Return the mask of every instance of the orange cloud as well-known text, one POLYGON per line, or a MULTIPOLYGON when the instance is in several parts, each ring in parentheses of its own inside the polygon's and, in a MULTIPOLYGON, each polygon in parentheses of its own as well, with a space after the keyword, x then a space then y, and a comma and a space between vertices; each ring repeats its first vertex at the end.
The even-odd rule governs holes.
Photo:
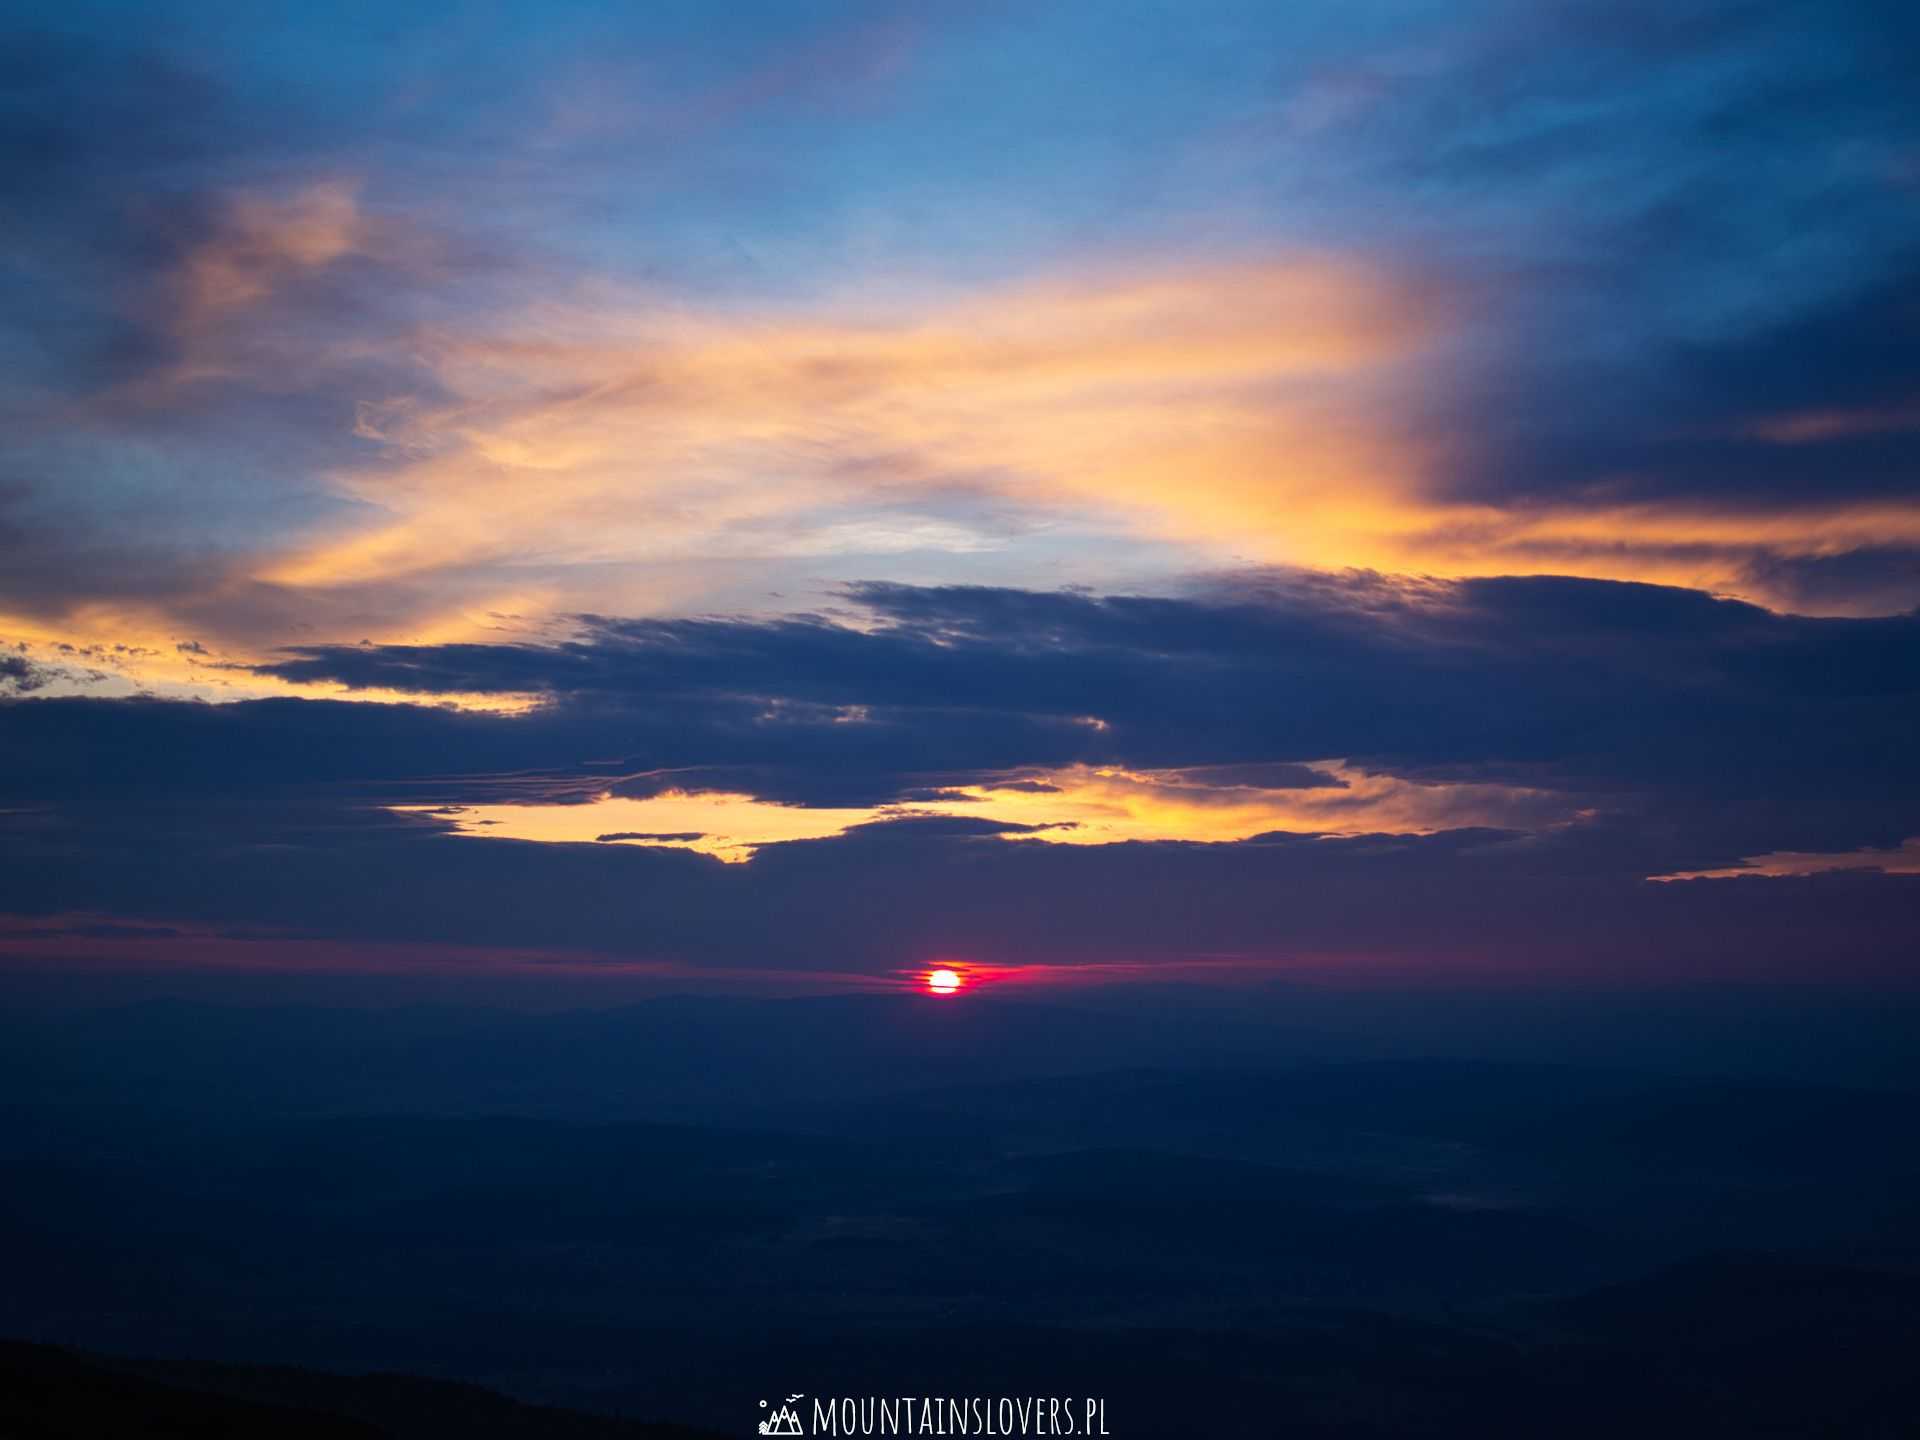
POLYGON ((1736 866, 1674 873, 1650 878, 1662 881, 1709 879, 1729 879, 1753 876, 1771 877, 1800 876, 1845 870, 1870 870, 1897 875, 1920 874, 1920 837, 1914 837, 1891 849, 1867 849, 1836 853, 1800 852, 1772 852, 1747 859, 1736 866))
MULTIPOLYGON (((607 796, 585 805, 467 805, 449 817, 458 832, 476 836, 564 843, 591 842, 603 836, 649 837, 610 841, 690 849, 732 863, 747 862, 762 845, 839 835, 853 826, 909 816, 972 818, 1035 828, 1009 831, 1008 840, 1083 845, 1136 841, 1231 842, 1275 832, 1330 835, 1427 834, 1450 828, 1481 826, 1535 830, 1570 823, 1581 815, 1563 796, 1516 786, 1452 783, 1425 784, 1361 771, 1330 760, 1317 766, 1335 785, 1287 790, 1224 783, 1204 770, 1139 771, 1080 765, 1022 773, 953 789, 949 796, 897 807, 815 808, 780 805, 737 793, 672 791, 642 800, 607 796), (1027 782, 1026 788, 1006 788, 1008 777, 1027 782)), ((439 807, 395 807, 399 813, 447 813, 439 807)))
POLYGON ((1452 302, 1365 265, 1310 254, 1233 267, 1141 269, 1004 287, 907 313, 854 300, 761 313, 685 310, 624 292, 535 306, 484 332, 422 336, 417 349, 447 401, 400 395, 363 405, 359 433, 386 445, 394 463, 335 478, 378 519, 348 532, 305 540, 265 566, 268 581, 323 589, 536 563, 564 573, 557 585, 577 608, 643 610, 708 605, 755 562, 916 548, 958 552, 1000 541, 891 516, 957 486, 1033 512, 1086 516, 1109 533, 1178 544, 1168 569, 1265 563, 1458 577, 1545 572, 1674 583, 1769 600, 1752 577, 1758 558, 1829 556, 1867 545, 1920 542, 1920 505, 1889 501, 1761 506, 1459 503, 1436 497, 1430 482, 1453 442, 1411 434, 1395 396, 1420 380, 1452 323, 1452 302))
POLYGON ((288 275, 325 266, 365 247, 372 232, 358 205, 356 185, 339 179, 316 182, 287 194, 242 193, 232 198, 217 233, 188 256, 179 277, 189 324, 259 301, 288 275))
POLYGON ((1353 414, 1341 388, 1402 361, 1434 327, 1432 310, 1363 268, 1319 258, 1191 273, 1151 273, 1017 287, 909 318, 843 312, 750 317, 665 310, 629 297, 594 306, 540 307, 485 335, 430 337, 423 352, 452 404, 429 406, 407 397, 362 407, 360 433, 387 442, 401 465, 337 478, 341 488, 385 515, 378 524, 292 550, 265 577, 292 586, 341 585, 536 555, 576 565, 661 562, 688 553, 785 552, 799 537, 766 521, 815 509, 908 504, 931 488, 963 484, 1029 503, 1096 507, 1148 532, 1215 542, 1227 530, 1276 533, 1284 513, 1339 503, 1354 490, 1375 490, 1398 469, 1387 441, 1353 414))
MULTIPOLYGON (((204 643, 161 616, 139 606, 86 605, 52 623, 30 616, 0 614, 0 651, 18 646, 29 659, 54 673, 54 679, 34 691, 37 696, 85 695, 110 698, 139 693, 174 699, 243 700, 293 695, 391 703, 418 703, 418 695, 386 689, 352 689, 340 684, 296 684, 238 668, 258 656, 257 647, 204 643)), ((517 714, 533 707, 540 698, 531 695, 451 693, 432 700, 458 709, 517 714)), ((470 628, 465 616, 449 626, 462 632, 470 628)))
MULTIPOLYGON (((1018 545, 1044 542, 1046 526, 1078 526, 1075 578, 1099 578, 1101 539, 1160 545, 1163 573, 1262 563, 1444 577, 1555 572, 1693 586, 1765 601, 1762 559, 1823 557, 1888 544, 1920 545, 1920 506, 1900 499, 1767 507, 1455 503, 1431 483, 1457 442, 1446 435, 1414 435, 1404 395, 1432 382, 1459 300, 1370 265, 1313 253, 1213 266, 1138 266, 1054 277, 913 305, 855 296, 757 310, 689 307, 621 287, 580 287, 526 304, 492 324, 344 339, 282 334, 270 323, 271 296, 356 255, 406 268, 432 246, 411 231, 371 217, 344 179, 232 199, 223 224, 179 274, 183 360, 145 393, 150 404, 210 376, 266 376, 291 389, 366 359, 419 385, 361 398, 352 425, 382 453, 320 478, 347 505, 271 550, 238 556, 196 594, 85 608, 56 626, 0 625, 85 642, 137 633, 164 652, 184 629, 254 659, 294 634, 429 643, 487 638, 505 612, 533 626, 580 609, 643 614, 761 604, 770 570, 853 579, 835 558, 901 555, 894 578, 950 578, 942 558, 1009 550, 1004 574, 1034 574, 1018 545), (930 506, 932 496, 973 496, 982 509, 1030 519, 1039 540, 930 506)), ((1785 418, 1764 423, 1782 444, 1906 422, 1907 411, 1785 418)), ((207 678, 151 667, 145 674, 190 686, 207 678)))
POLYGON ((1748 434, 1775 444, 1804 445, 1877 434, 1906 432, 1920 429, 1920 400, 1902 404, 1880 407, 1796 411, 1757 420, 1747 427, 1748 434))

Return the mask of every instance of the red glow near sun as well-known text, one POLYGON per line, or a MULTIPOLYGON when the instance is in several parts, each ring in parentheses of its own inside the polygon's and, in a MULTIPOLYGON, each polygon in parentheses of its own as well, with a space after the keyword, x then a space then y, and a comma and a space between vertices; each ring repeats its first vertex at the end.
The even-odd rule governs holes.
POLYGON ((927 973, 926 984, 930 992, 941 995, 951 995, 960 990, 964 982, 960 974, 949 968, 936 968, 927 973))

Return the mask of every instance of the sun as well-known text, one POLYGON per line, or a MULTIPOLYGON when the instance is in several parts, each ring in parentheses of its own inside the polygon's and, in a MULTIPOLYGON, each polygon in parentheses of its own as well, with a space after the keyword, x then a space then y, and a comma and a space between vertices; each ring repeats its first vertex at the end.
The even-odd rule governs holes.
POLYGON ((959 973, 949 968, 938 968, 929 972, 926 979, 927 988, 933 993, 943 995, 950 995, 955 993, 962 987, 963 981, 959 973))

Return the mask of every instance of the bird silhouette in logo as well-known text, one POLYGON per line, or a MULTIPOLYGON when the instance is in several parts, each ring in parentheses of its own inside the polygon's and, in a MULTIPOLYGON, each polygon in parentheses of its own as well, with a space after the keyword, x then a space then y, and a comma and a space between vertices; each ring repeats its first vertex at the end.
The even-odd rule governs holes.
MULTIPOLYGON (((758 1424, 758 1434, 766 1436, 801 1436, 805 1434, 797 1414, 792 1408, 792 1404, 802 1397, 796 1393, 787 1397, 787 1402, 758 1424)), ((763 1409, 768 1405, 764 1400, 759 1403, 763 1409)))

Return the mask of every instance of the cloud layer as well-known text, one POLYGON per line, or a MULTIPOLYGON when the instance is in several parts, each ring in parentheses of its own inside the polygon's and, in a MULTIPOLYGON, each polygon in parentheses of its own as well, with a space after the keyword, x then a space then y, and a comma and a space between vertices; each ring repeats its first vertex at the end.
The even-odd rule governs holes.
POLYGON ((988 961, 1171 964, 1204 952, 1261 964, 1456 973, 1886 974, 1911 941, 1915 834, 1920 521, 1920 125, 1912 6, 1784 3, 1237 5, 889 6, 608 7, 410 7, 369 27, 345 12, 32 6, 9 16, 0 100, 0 544, 0 910, 76 944, 489 946, 654 964, 872 975, 944 947, 988 961))
POLYGON ((144 917, 340 939, 515 945, 708 966, 884 973, 937 952, 1003 964, 1170 963, 1205 955, 1334 974, 1570 973, 1628 976, 1899 974, 1920 893, 1905 863, 1899 846, 1920 828, 1920 773, 1909 743, 1920 715, 1920 626, 1913 620, 1803 620, 1681 590, 1578 580, 1424 582, 1282 573, 1244 576, 1215 595, 1182 599, 886 586, 859 589, 860 621, 591 621, 563 645, 310 648, 273 664, 292 678, 432 694, 497 690, 540 697, 521 715, 354 702, 19 701, 0 708, 10 752, 26 758, 5 794, 10 911, 144 917), (702 824, 607 823, 634 814, 704 817, 702 824), (1654 878, 1706 871, 1752 877, 1663 883, 1654 878), (1798 855, 1790 871, 1750 857, 1798 855))
POLYGON ((290 33, 267 16, 41 16, 10 37, 15 78, 0 114, 11 199, 0 471, 0 639, 106 652, 117 684, 209 696, 273 692, 209 661, 252 661, 305 638, 419 642, 544 635, 565 614, 771 613, 816 607, 844 580, 1165 589, 1183 575, 1257 563, 1463 577, 1547 573, 1679 583, 1813 614, 1898 614, 1919 603, 1920 257, 1911 245, 1920 116, 1900 65, 1915 36, 1899 6, 1422 6, 1335 25, 1228 5, 1204 24, 1150 8, 1123 27, 1097 5, 1050 17, 767 6, 728 28, 562 7, 506 11, 485 31, 426 12, 395 22, 378 45, 318 14, 290 33))

